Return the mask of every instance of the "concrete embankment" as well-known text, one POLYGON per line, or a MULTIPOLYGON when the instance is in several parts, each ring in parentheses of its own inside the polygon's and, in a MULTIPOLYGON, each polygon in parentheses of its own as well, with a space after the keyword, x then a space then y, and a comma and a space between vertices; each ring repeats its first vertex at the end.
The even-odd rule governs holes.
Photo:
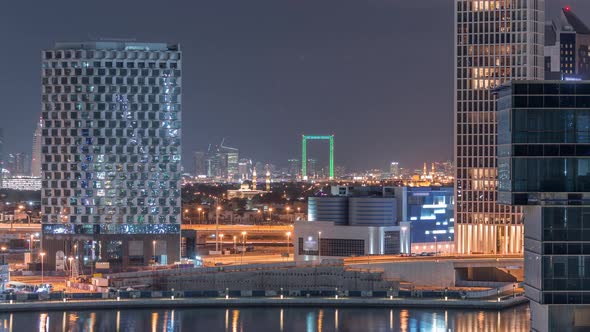
POLYGON ((494 310, 500 310, 527 303, 528 299, 521 296, 500 301, 484 300, 470 300, 414 299, 397 298, 389 299, 359 298, 267 298, 191 298, 171 299, 167 298, 151 299, 94 300, 94 301, 81 300, 30 302, 4 303, 0 304, 0 312, 51 311, 70 311, 111 309, 126 309, 155 308, 159 309, 190 308, 233 307, 369 307, 392 308, 429 308, 434 310, 451 309, 494 310))

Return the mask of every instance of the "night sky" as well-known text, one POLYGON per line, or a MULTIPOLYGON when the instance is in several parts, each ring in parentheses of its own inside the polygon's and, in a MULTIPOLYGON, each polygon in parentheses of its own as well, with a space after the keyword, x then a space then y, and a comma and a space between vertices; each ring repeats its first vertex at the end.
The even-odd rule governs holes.
MULTIPOLYGON (((183 51, 183 165, 192 171, 192 152, 226 137, 226 144, 240 149, 240 153, 257 161, 284 164, 288 158, 300 158, 300 134, 335 134, 335 163, 350 169, 376 167, 385 168, 392 159, 399 161, 402 167, 419 167, 423 161, 452 159, 453 129, 453 110, 452 87, 453 0, 225 0, 57 1, 10 1, 3 4, 0 14, 0 34, 2 38, 0 94, 0 125, 5 131, 5 152, 31 152, 32 133, 40 113, 40 58, 42 49, 51 47, 55 41, 78 41, 98 38, 132 38, 143 41, 180 43, 183 51)), ((590 0, 547 0, 551 16, 568 3, 584 21, 590 22, 590 0)), ((311 156, 326 160, 327 145, 309 149, 311 156)))

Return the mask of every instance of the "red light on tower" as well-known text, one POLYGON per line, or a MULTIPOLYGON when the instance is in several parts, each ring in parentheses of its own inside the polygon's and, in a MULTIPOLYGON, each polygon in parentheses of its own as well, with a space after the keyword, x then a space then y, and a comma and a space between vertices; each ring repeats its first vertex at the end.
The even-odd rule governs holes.
POLYGON ((570 12, 571 11, 571 7, 570 6, 566 6, 565 9, 566 12, 570 12))

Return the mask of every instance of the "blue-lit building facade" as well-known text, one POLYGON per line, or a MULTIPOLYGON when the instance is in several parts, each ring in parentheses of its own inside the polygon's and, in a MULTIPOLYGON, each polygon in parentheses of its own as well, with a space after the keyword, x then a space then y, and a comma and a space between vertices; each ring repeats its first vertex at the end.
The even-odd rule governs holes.
POLYGON ((451 253, 454 251, 454 188, 449 186, 430 186, 426 187, 395 187, 395 196, 398 203, 398 216, 399 220, 409 221, 411 225, 411 249, 412 253, 430 252, 451 253))
POLYGON ((524 207, 524 238, 523 245, 525 264, 525 284, 526 296, 530 299, 531 317, 531 330, 536 331, 590 331, 590 81, 572 82, 557 81, 525 82, 511 82, 497 90, 498 132, 498 156, 499 178, 498 199, 501 203, 524 207))
POLYGON ((180 255, 181 95, 181 53, 178 45, 160 43, 102 42, 58 43, 52 48, 42 52, 42 143, 41 147, 42 189, 42 217, 43 249, 46 253, 45 262, 47 269, 66 269, 67 257, 73 257, 81 269, 91 270, 95 262, 109 262, 114 271, 138 266, 178 261, 180 255))

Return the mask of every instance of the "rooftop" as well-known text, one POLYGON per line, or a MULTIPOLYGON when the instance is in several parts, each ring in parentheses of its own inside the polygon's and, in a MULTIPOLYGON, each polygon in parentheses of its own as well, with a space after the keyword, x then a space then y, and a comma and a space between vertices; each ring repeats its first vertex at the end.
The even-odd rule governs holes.
POLYGON ((96 50, 125 50, 154 51, 180 51, 180 44, 154 43, 145 43, 122 39, 120 40, 108 40, 94 41, 72 42, 56 42, 53 49, 73 49, 96 50))

